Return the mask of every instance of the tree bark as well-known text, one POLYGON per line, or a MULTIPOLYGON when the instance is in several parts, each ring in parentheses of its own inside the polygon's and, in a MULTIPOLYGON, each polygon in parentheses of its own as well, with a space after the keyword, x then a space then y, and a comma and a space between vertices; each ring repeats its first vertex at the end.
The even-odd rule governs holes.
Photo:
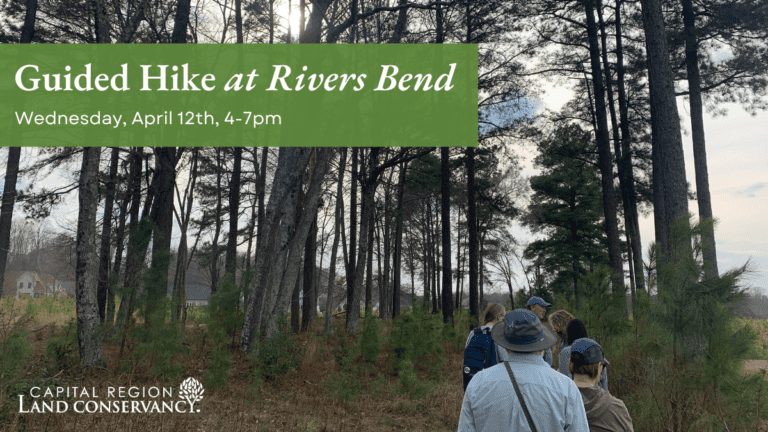
POLYGON ((375 209, 372 209, 369 214, 367 238, 368 249, 366 257, 361 256, 360 259, 366 258, 366 270, 365 293, 364 309, 367 311, 369 307, 373 307, 371 303, 372 297, 373 250, 375 222, 374 219, 375 209))
POLYGON ((302 148, 289 148, 281 147, 279 150, 278 163, 271 189, 270 197, 265 209, 263 237, 256 259, 256 276, 253 280, 252 285, 258 288, 250 298, 246 306, 243 325, 240 340, 242 350, 247 352, 253 350, 257 334, 261 328, 261 322, 271 314, 272 295, 271 289, 275 275, 274 267, 278 262, 279 248, 278 243, 281 239, 281 219, 289 226, 292 222, 292 203, 290 197, 291 190, 297 187, 299 179, 299 174, 306 166, 309 161, 310 149, 302 148))
POLYGON ((276 268, 283 269, 281 276, 275 278, 281 282, 274 287, 277 294, 271 314, 265 322, 268 337, 277 332, 276 317, 286 308, 288 287, 292 286, 298 276, 301 254, 313 220, 317 214, 324 179, 330 165, 330 161, 336 149, 328 148, 310 148, 311 155, 308 173, 309 180, 305 198, 302 202, 303 208, 301 218, 295 226, 294 234, 286 246, 285 265, 276 268))
POLYGON ((101 148, 97 147, 84 148, 83 158, 79 182, 79 204, 76 249, 77 258, 75 275, 76 303, 76 310, 78 329, 79 352, 82 366, 89 367, 104 367, 103 340, 100 331, 97 297, 97 260, 95 239, 96 229, 96 213, 98 202, 98 171, 101 148))
POLYGON ((407 0, 398 0, 398 4, 401 8, 398 13, 398 18, 394 27, 392 35, 389 40, 389 43, 392 44, 400 43, 403 34, 407 24, 407 8, 405 7, 407 4, 407 0))
MULTIPOLYGON (((345 267, 347 278, 347 310, 352 303, 352 298, 354 291, 354 283, 356 263, 357 245, 357 201, 358 177, 357 173, 358 169, 358 155, 359 149, 355 147, 351 152, 351 181, 350 204, 349 246, 348 251, 348 257, 349 261, 345 267)), ((349 316, 347 313, 347 326, 349 323, 349 316)))
POLYGON ((214 220, 214 232, 211 247, 210 275, 211 279, 211 294, 218 292, 219 274, 219 246, 218 242, 221 230, 222 220, 221 222, 222 206, 222 172, 224 168, 221 155, 221 147, 215 147, 216 159, 216 172, 217 184, 216 189, 217 199, 214 220))
POLYGON ((106 186, 106 191, 105 202, 100 249, 100 257, 98 275, 97 298, 99 317, 101 322, 104 323, 106 318, 106 307, 109 277, 112 218, 114 203, 116 181, 119 159, 119 147, 113 147, 111 155, 109 177, 106 186))
POLYGON ((626 191, 622 190, 624 198, 628 201, 631 217, 632 229, 628 231, 631 236, 632 257, 635 270, 635 285, 638 290, 645 290, 645 283, 643 271, 642 250, 642 243, 639 228, 639 219, 632 161, 631 138, 629 127, 628 104, 625 90, 622 30, 621 11, 622 0, 617 0, 615 16, 617 69, 617 89, 619 106, 622 155, 618 163, 624 167, 626 191))
POLYGON ((469 250, 469 302, 472 324, 477 325, 479 322, 478 287, 478 239, 476 213, 475 188, 475 150, 473 146, 466 149, 467 193, 468 206, 467 215, 469 250))
POLYGON ((8 158, 2 197, 2 203, 0 206, 0 298, 11 293, 4 293, 3 291, 8 253, 10 245, 10 235, 12 224, 13 212, 17 193, 16 186, 18 175, 21 147, 8 147, 8 158))
POLYGON ((318 230, 317 225, 317 215, 316 213, 305 242, 304 260, 303 297, 302 319, 301 332, 308 331, 310 323, 314 322, 314 317, 316 313, 316 306, 314 303, 315 282, 316 260, 317 234, 318 230))
MULTIPOLYGON (((683 17, 685 37, 685 50, 691 121, 698 209, 700 221, 711 220, 713 217, 708 177, 708 172, 701 91, 701 81, 698 60, 698 43, 696 33, 694 8, 692 0, 681 0, 683 9, 683 17)), ((704 224, 702 232, 702 245, 705 277, 714 279, 719 274, 717 262, 716 247, 713 224, 704 224)))
POLYGON ((225 270, 226 274, 231 274, 233 283, 236 281, 237 259, 238 216, 239 214, 241 176, 242 154, 242 147, 234 147, 234 162, 232 175, 230 179, 229 190, 229 234, 225 259, 225 270))
POLYGON ((681 223, 687 223, 688 213, 687 188, 682 140, 679 124, 679 117, 675 98, 674 77, 671 66, 661 4, 660 0, 641 0, 643 24, 646 37, 646 47, 651 108, 654 218, 655 223, 656 241, 661 247, 665 260, 672 259, 670 242, 672 226, 681 218, 685 219, 681 223))
MULTIPOLYGON (((147 282, 147 298, 146 309, 147 323, 151 325, 151 317, 162 300, 167 295, 168 275, 171 252, 170 252, 173 224, 174 200, 173 192, 175 183, 176 147, 159 147, 155 149, 156 168, 158 172, 156 194, 153 204, 151 219, 154 223, 154 231, 152 241, 152 255, 149 276, 147 282)), ((164 324, 164 311, 159 311, 158 325, 164 324)))
POLYGON ((401 270, 402 254, 403 226, 404 222, 403 217, 403 202, 405 187, 405 182, 407 167, 407 163, 403 163, 400 168, 397 190, 396 229, 395 227, 395 241, 393 263, 394 274, 393 275, 393 293, 392 318, 399 316, 401 309, 400 305, 401 299, 401 270))
POLYGON ((25 18, 20 38, 20 43, 31 43, 34 37, 35 31, 36 12, 37 10, 38 0, 26 0, 26 5, 25 18))
POLYGON ((621 254, 613 179, 612 162, 605 101, 605 90, 603 86, 597 30, 594 13, 594 0, 583 0, 586 16, 589 45, 592 81, 594 90, 595 102, 595 111, 597 123, 596 137, 600 167, 605 229, 608 241, 609 265, 613 272, 613 289, 624 289, 623 264, 621 254))
POLYGON ((441 147, 441 209, 442 231, 442 263, 443 265, 442 298, 443 320, 445 323, 453 321, 452 294, 451 290, 452 276, 451 265, 450 210, 450 172, 449 147, 441 147))
POLYGON ((327 296, 326 301, 325 334, 333 334, 332 316, 334 308, 334 292, 336 272, 336 264, 340 233, 342 229, 343 207, 343 184, 346 161, 347 149, 342 147, 339 165, 339 171, 337 183, 335 212, 334 225, 334 236, 333 245, 331 251, 331 260, 329 266, 329 274, 327 296))
POLYGON ((171 39, 172 43, 187 43, 187 28, 189 24, 190 8, 191 0, 178 0, 176 4, 176 10, 174 22, 174 26, 171 39))

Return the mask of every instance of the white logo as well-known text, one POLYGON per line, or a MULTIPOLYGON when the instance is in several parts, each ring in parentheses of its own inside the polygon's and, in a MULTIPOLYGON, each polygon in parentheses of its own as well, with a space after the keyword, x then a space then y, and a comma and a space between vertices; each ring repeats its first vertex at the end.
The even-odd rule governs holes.
POLYGON ((186 399, 189 404, 189 413, 201 411, 198 409, 193 411, 193 404, 203 399, 204 388, 199 381, 192 377, 189 377, 181 383, 179 395, 181 398, 186 399))

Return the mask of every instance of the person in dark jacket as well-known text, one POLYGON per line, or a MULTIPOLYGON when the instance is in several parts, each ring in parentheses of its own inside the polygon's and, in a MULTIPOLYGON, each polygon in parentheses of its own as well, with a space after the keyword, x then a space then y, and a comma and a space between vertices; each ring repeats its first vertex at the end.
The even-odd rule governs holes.
POLYGON ((608 363, 604 356, 602 348, 596 341, 588 338, 576 339, 571 347, 569 370, 573 376, 573 380, 581 394, 587 416, 590 432, 634 432, 631 418, 625 405, 620 399, 614 397, 606 390, 597 385, 601 372, 608 363))
MULTIPOLYGON (((566 328, 567 340, 567 346, 561 349, 559 353, 559 372, 572 379, 573 377, 569 370, 569 366, 571 351, 571 346, 575 340, 588 337, 587 329, 583 321, 579 319, 573 319, 568 324, 566 328)), ((608 391, 608 375, 607 368, 603 368, 598 382, 598 386, 608 391)))

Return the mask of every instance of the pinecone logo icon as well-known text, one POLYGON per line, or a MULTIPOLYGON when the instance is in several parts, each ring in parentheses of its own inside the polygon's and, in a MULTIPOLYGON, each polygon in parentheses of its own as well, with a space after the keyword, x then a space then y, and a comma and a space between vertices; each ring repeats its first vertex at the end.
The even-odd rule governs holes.
POLYGON ((181 383, 180 388, 179 396, 187 401, 189 405, 189 413, 200 412, 199 409, 193 411, 193 404, 203 399, 204 388, 199 381, 192 377, 189 377, 181 383))

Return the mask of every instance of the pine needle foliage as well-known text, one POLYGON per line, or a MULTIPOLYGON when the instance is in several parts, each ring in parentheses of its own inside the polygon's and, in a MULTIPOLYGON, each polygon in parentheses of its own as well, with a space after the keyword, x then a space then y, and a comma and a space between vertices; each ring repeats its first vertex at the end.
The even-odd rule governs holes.
POLYGON ((428 308, 423 306, 416 306, 412 312, 407 312, 394 319, 387 343, 390 351, 390 357, 394 371, 399 374, 405 361, 410 361, 413 366, 422 362, 428 365, 430 370, 435 376, 439 375, 440 367, 445 360, 443 356, 444 352, 442 344, 443 323, 441 314, 430 314, 428 308))
POLYGON ((186 367, 172 360, 185 348, 180 344, 181 338, 180 324, 167 321, 165 318, 170 316, 170 310, 173 302, 168 298, 164 298, 155 306, 148 317, 144 321, 153 325, 137 326, 133 328, 132 335, 135 339, 142 341, 134 350, 132 356, 134 364, 145 362, 150 366, 150 372, 153 376, 173 379, 177 379, 186 367))
POLYGON ((28 337, 28 330, 34 317, 28 313, 24 313, 18 318, 11 298, 0 307, 0 404, 5 401, 5 390, 20 379, 23 367, 32 350, 31 344, 28 337))
POLYGON ((383 324, 380 319, 379 319, 371 313, 371 308, 369 307, 366 312, 363 324, 363 330, 359 344, 361 353, 365 361, 369 363, 375 363, 376 360, 381 352, 384 341, 382 334, 383 324))
POLYGON ((301 359, 285 314, 282 314, 277 320, 278 331, 271 337, 264 340, 258 348, 257 358, 258 364, 264 378, 270 380, 279 380, 287 373, 291 370, 299 366, 301 359))

